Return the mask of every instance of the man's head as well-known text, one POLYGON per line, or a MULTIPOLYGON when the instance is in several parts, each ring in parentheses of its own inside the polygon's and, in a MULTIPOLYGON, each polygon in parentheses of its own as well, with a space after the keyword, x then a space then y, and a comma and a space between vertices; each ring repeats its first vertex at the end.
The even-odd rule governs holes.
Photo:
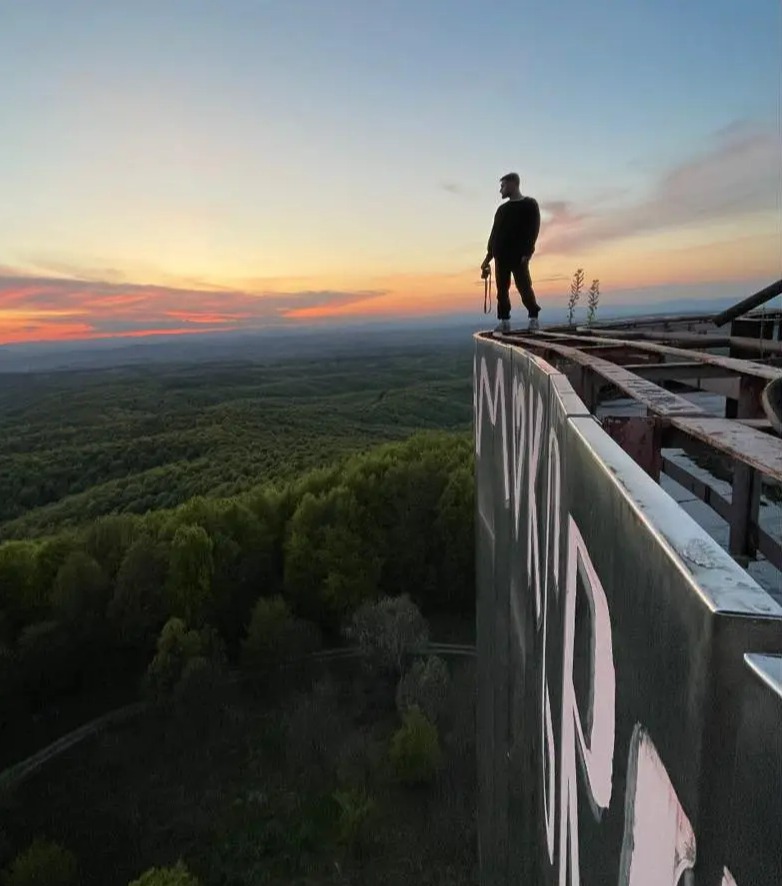
POLYGON ((504 175, 500 180, 500 193, 503 199, 518 195, 520 188, 520 179, 518 174, 514 172, 504 175))

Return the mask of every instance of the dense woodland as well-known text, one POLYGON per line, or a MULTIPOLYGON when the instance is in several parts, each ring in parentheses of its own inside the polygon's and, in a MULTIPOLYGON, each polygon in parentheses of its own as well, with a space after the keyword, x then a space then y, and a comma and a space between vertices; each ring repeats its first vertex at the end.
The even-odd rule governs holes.
POLYGON ((110 513, 143 513, 152 509, 171 508, 197 495, 230 496, 262 483, 292 477, 379 442, 402 439, 421 429, 466 428, 471 416, 470 346, 429 352, 406 351, 356 359, 299 362, 208 364, 26 374, 0 375, 0 539, 31 537, 110 513))
POLYGON ((103 734, 1 799, 12 825, 0 832, 0 861, 6 883, 21 886, 50 868, 67 872, 61 883, 126 883, 154 865, 162 868, 139 883, 469 883, 473 861, 473 671, 425 654, 426 639, 446 623, 469 637, 474 607, 473 481, 469 350, 428 356, 412 354, 321 364, 226 365, 19 377, 0 394, 2 514, 0 593, 1 766, 15 762, 99 712, 141 698, 147 710, 134 724, 103 734), (358 664, 280 666, 322 648, 348 644, 362 651, 358 664), (438 816, 447 822, 428 841, 421 836, 438 816))

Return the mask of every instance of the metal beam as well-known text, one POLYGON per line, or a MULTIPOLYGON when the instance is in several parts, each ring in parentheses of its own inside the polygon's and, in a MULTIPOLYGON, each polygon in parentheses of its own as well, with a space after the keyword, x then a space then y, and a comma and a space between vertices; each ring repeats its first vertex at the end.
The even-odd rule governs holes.
MULTIPOLYGON (((558 355, 579 365, 586 374, 581 387, 587 395, 587 400, 592 399, 587 388, 594 383, 595 376, 619 389, 643 405, 653 413, 662 416, 685 415, 703 415, 704 411, 690 401, 664 389, 653 383, 644 379, 622 367, 580 350, 536 337, 507 339, 533 351, 538 350, 558 355)), ((586 405, 591 408, 590 402, 586 405)))
POLYGON ((712 379, 733 378, 738 376, 738 371, 719 366, 715 366, 697 361, 679 361, 675 362, 622 364, 625 369, 649 380, 712 379))
POLYGON ((600 422, 603 428, 633 459, 641 467, 658 483, 662 466, 661 451, 662 430, 659 421, 653 417, 604 416, 600 422))
POLYGON ((774 436, 732 420, 704 415, 702 416, 671 417, 670 422, 672 427, 688 436, 703 442, 734 459, 744 463, 772 478, 782 481, 782 443, 774 436))
MULTIPOLYGON (((628 331, 622 335, 629 341, 648 341, 667 342, 673 346, 685 349, 697 349, 732 348, 774 356, 782 355, 782 342, 766 339, 724 335, 663 332, 628 331)), ((595 330, 595 335, 600 338, 604 337, 600 330, 595 330)))
POLYGON ((711 507, 726 522, 730 520, 731 502, 723 496, 708 484, 668 458, 663 455, 662 462, 662 472, 681 486, 694 494, 698 499, 711 507))
POLYGON ((736 304, 730 308, 715 316, 713 319, 714 324, 719 327, 761 305, 782 293, 782 279, 780 279, 761 290, 746 298, 736 304))
MULTIPOLYGON (((734 370, 739 375, 760 378, 768 381, 782 377, 782 369, 762 363, 674 347, 669 345, 659 344, 652 341, 632 341, 622 338, 615 338, 601 335, 602 340, 617 345, 624 345, 638 350, 670 356, 689 361, 696 360, 705 364, 712 365, 734 370)), ((549 338, 560 339, 560 334, 551 332, 540 333, 540 338, 549 338)))
MULTIPOLYGON (((662 472, 711 508, 724 520, 729 523, 731 518, 732 508, 731 502, 708 484, 668 458, 663 455, 662 460, 662 472)), ((750 532, 756 539, 756 549, 777 569, 782 570, 782 546, 777 540, 755 523, 750 528, 750 532)))
POLYGON ((777 569, 782 571, 782 545, 773 537, 758 526, 755 531, 757 535, 757 550, 777 569))

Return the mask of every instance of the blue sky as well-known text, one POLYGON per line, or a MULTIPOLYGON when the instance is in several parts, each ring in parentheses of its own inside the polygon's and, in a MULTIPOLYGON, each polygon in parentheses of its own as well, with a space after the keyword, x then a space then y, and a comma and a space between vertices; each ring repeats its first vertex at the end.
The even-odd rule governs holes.
MULTIPOLYGON (((297 293, 338 292, 337 311, 406 313, 423 304, 468 303, 494 207, 498 175, 515 168, 545 210, 538 269, 543 292, 584 264, 617 290, 729 279, 754 284, 782 266, 777 249, 782 183, 774 158, 781 150, 782 8, 777 0, 616 2, 425 2, 128 0, 112 2, 0 2, 0 103, 5 116, 0 162, 5 197, 0 205, 0 269, 15 279, 22 275, 98 280, 182 288, 182 310, 197 310, 198 291, 222 287, 260 298, 288 292, 295 313, 297 293), (738 240, 747 265, 725 259, 726 245, 738 240), (665 206, 678 205, 668 225, 665 206)), ((20 321, 24 303, 8 298, 5 321, 37 328, 40 304, 20 321)), ((70 301, 64 324, 89 326, 70 301)), ((0 277, 0 330, 4 325, 0 277)))

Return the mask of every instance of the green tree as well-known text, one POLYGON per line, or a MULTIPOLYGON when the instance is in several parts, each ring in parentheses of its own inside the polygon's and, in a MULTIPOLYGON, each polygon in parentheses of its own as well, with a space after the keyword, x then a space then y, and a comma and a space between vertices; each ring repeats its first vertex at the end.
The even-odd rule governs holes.
POLYGON ((23 629, 18 638, 16 653, 17 665, 22 688, 39 702, 47 701, 74 686, 82 663, 81 645, 65 626, 54 620, 29 625, 23 629))
POLYGON ((87 553, 78 550, 70 553, 58 571, 53 587, 51 600, 53 611, 62 621, 81 632, 88 634, 96 632, 104 620, 109 599, 110 587, 107 577, 97 562, 87 553))
POLYGON ((167 602, 164 591, 168 564, 168 557, 164 545, 145 534, 136 539, 127 551, 117 574, 114 592, 108 608, 108 615, 116 636, 122 645, 140 648, 152 647, 167 615, 167 602))
POLYGON ((462 495, 467 508, 461 509, 448 524, 440 520, 442 505, 457 504, 456 487, 445 497, 458 472, 468 474, 471 489, 473 456, 470 438, 436 433, 421 433, 402 444, 389 444, 352 460, 346 465, 343 482, 352 491, 362 515, 365 546, 382 562, 378 593, 392 596, 406 592, 424 609, 445 605, 452 607, 452 594, 462 593, 474 570, 469 569, 468 554, 460 549, 446 550, 446 541, 467 539, 466 551, 471 551, 475 544, 471 532, 474 520, 471 512, 463 519, 472 500, 462 495), (451 558, 468 567, 467 577, 453 569, 448 572, 460 581, 460 588, 451 588, 444 583, 444 573, 451 558), (453 533, 447 539, 443 536, 447 529, 453 533))
POLYGON ((39 837, 25 850, 16 857, 3 873, 2 886, 76 886, 78 879, 78 869, 75 854, 56 843, 39 837))
POLYGON ((126 514, 101 516, 89 526, 85 536, 85 549, 100 565, 110 580, 114 579, 120 567, 128 549, 138 535, 140 524, 140 519, 137 515, 126 514))
POLYGON ((41 585, 37 559, 38 549, 35 543, 27 541, 11 541, 0 545, 0 608, 5 612, 11 633, 14 634, 24 625, 42 614, 45 608, 45 591, 41 585))
POLYGON ((128 886, 200 886, 200 882, 188 869, 181 859, 175 866, 163 868, 151 868, 135 880, 128 884, 128 886))
POLYGON ((224 653, 220 640, 212 629, 207 628, 200 630, 188 629, 184 621, 175 617, 168 620, 162 630, 158 639, 156 653, 147 670, 145 681, 147 690, 154 698, 161 700, 171 695, 182 677, 188 662, 200 658, 221 666, 224 661, 224 653))
POLYGON ((170 610, 190 623, 197 624, 203 623, 208 613, 211 601, 212 579, 214 571, 213 552, 213 543, 202 526, 196 525, 184 525, 177 529, 172 542, 168 584, 167 588, 170 602, 170 610))
POLYGON ((41 590, 47 602, 50 598, 54 583, 58 572, 70 554, 83 546, 73 533, 63 533, 44 540, 37 546, 37 565, 41 590))
POLYGON ((428 598, 436 586, 436 574, 433 552, 434 535, 432 531, 437 505, 446 481, 445 473, 433 460, 428 452, 418 460, 390 461, 378 482, 374 483, 370 493, 372 499, 371 516, 372 524, 383 530, 376 544, 383 555, 383 566, 380 584, 381 593, 395 595, 403 592, 409 594, 415 589, 421 600, 428 598))
POLYGON ((172 519, 172 526, 199 525, 205 530, 212 542, 213 572, 211 587, 212 605, 212 620, 228 643, 234 644, 245 631, 252 607, 262 589, 275 587, 280 584, 275 559, 277 540, 271 514, 259 516, 247 504, 236 499, 218 501, 197 497, 178 508, 172 519))
POLYGON ((392 737, 390 752, 390 757, 398 778, 404 783, 411 785, 423 784, 434 779, 441 765, 442 755, 437 727, 418 708, 414 707, 405 713, 402 726, 392 737))
POLYGON ((400 681, 397 688, 396 698, 397 708, 402 715, 413 707, 419 708, 431 722, 436 722, 447 702, 450 682, 447 666, 443 660, 436 656, 430 656, 425 659, 418 659, 400 681))
POLYGON ((403 673, 406 656, 420 650, 428 643, 428 626, 420 611, 406 594, 396 597, 384 597, 376 603, 365 603, 355 612, 349 625, 345 631, 347 638, 358 646, 367 661, 387 673, 392 673, 398 677, 403 673))
POLYGON ((305 494, 290 521, 285 551, 285 594, 294 604, 299 614, 319 622, 335 620, 375 594, 381 562, 372 547, 366 544, 362 536, 361 528, 364 523, 355 498, 345 486, 340 485, 317 497, 310 493, 305 494))
POLYGON ((284 600, 279 595, 271 598, 260 598, 254 607, 247 635, 242 645, 242 655, 244 664, 250 667, 263 667, 275 664, 314 650, 320 645, 317 628, 294 617, 284 600))
POLYGON ((430 603, 434 609, 473 615, 475 606, 475 490, 473 457, 471 451, 465 458, 463 464, 453 470, 437 504, 437 511, 434 523, 434 534, 437 540, 435 561, 438 565, 438 579, 430 603))

